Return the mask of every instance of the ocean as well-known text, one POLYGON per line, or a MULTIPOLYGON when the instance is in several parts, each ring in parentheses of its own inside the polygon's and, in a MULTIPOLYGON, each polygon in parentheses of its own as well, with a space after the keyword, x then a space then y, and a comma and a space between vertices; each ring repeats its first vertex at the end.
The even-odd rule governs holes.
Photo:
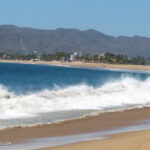
POLYGON ((88 115, 95 115, 102 112, 113 111, 132 108, 150 106, 150 72, 145 72, 126 70, 118 70, 102 69, 78 68, 59 66, 40 65, 30 64, 22 64, 0 63, 0 129, 3 129, 16 126, 30 126, 39 124, 43 124, 62 121, 64 120, 87 116, 88 115))

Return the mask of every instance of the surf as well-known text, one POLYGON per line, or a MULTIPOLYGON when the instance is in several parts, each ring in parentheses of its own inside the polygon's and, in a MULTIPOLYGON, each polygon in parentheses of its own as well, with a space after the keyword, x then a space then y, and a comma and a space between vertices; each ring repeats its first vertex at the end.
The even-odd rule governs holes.
POLYGON ((50 89, 46 89, 36 92, 30 93, 23 95, 18 95, 10 91, 5 87, 1 85, 0 88, 0 119, 6 120, 9 119, 37 117, 43 113, 51 113, 65 111, 86 110, 105 111, 114 110, 119 108, 122 109, 126 109, 130 107, 144 107, 150 105, 150 95, 149 91, 150 87, 150 77, 143 81, 135 78, 129 77, 124 77, 116 81, 109 81, 104 84, 98 87, 94 87, 86 84, 82 84, 70 86, 63 88, 57 86, 57 88, 49 90, 50 89))

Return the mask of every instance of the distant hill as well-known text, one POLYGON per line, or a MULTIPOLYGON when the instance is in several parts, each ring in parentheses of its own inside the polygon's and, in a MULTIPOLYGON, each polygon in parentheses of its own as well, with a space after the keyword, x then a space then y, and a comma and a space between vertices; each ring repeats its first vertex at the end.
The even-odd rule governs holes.
POLYGON ((108 52, 125 54, 129 56, 135 56, 139 55, 147 57, 150 57, 150 38, 143 37, 137 36, 130 37, 124 36, 115 37, 106 35, 93 29, 82 31, 75 29, 65 29, 61 28, 54 30, 44 30, 29 28, 13 26, 14 25, 0 25, 0 52, 10 53, 15 54, 31 54, 35 51, 40 54, 45 53, 53 53, 57 51, 72 52, 81 52, 84 54, 96 54, 108 52))

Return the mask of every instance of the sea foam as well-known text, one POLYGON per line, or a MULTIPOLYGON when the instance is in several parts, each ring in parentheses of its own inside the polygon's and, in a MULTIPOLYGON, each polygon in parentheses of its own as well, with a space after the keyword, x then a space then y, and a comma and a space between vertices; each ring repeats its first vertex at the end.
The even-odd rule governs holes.
POLYGON ((123 108, 127 108, 131 106, 149 106, 150 102, 150 78, 143 81, 134 78, 128 77, 123 78, 116 81, 110 81, 99 87, 95 88, 91 86, 85 84, 70 86, 62 89, 58 86, 57 89, 51 90, 46 89, 41 91, 28 94, 24 95, 17 95, 12 92, 9 92, 6 88, 1 85, 0 88, 0 119, 12 119, 26 117, 32 117, 37 116, 42 113, 46 113, 63 111, 80 110, 94 110, 103 111, 113 109, 123 108))

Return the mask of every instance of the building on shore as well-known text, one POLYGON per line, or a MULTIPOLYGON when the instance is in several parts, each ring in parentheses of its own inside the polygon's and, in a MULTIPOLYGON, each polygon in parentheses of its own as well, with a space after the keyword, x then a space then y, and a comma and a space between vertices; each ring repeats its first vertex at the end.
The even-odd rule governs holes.
POLYGON ((75 61, 75 57, 79 56, 78 55, 78 53, 74 52, 74 53, 70 55, 70 60, 71 62, 75 61))

